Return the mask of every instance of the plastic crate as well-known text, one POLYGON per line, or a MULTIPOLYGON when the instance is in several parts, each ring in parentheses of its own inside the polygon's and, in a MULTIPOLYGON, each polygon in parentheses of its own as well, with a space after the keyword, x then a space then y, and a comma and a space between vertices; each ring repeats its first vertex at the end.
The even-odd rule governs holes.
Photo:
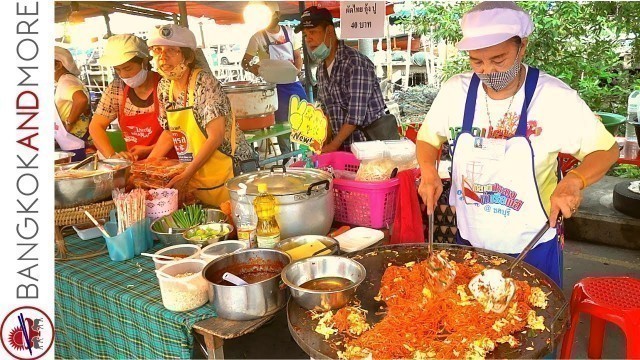
MULTIPOLYGON (((400 181, 396 178, 379 182, 365 182, 336 178, 333 182, 335 205, 335 220, 339 222, 373 228, 384 228, 393 224, 395 215, 396 201, 400 181)), ((333 152, 314 156, 312 160, 315 168, 327 170, 331 167, 335 170, 344 170, 356 173, 361 163, 351 152, 333 152)))

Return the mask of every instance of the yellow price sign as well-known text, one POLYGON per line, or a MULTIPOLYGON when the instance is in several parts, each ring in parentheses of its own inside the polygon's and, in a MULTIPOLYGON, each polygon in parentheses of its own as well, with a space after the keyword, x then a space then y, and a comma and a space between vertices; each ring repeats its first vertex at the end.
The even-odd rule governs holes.
POLYGON ((322 146, 327 137, 327 119, 321 109, 294 95, 290 98, 289 109, 289 120, 292 131, 290 137, 291 141, 308 146, 317 154, 321 153, 322 146))

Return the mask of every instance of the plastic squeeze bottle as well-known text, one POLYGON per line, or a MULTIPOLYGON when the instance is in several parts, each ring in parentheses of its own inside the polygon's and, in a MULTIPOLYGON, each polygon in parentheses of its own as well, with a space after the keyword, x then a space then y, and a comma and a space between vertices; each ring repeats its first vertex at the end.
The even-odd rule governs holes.
POLYGON ((234 220, 237 230, 238 240, 245 242, 249 248, 253 248, 257 247, 256 233, 257 221, 257 217, 254 208, 246 195, 247 186, 244 183, 239 184, 240 189, 238 191, 238 198, 234 212, 234 220))

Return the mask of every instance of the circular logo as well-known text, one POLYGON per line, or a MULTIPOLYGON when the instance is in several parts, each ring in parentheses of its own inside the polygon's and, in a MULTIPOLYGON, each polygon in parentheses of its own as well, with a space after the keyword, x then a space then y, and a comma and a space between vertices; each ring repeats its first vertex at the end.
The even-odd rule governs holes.
POLYGON ((176 151, 178 155, 186 154, 188 150, 188 140, 185 133, 183 131, 177 130, 173 130, 175 131, 171 131, 174 145, 176 151))
POLYGON ((54 329, 53 324, 48 315, 36 307, 24 306, 13 310, 3 320, 0 330, 0 336, 3 347, 9 354, 18 359, 22 359, 27 360, 40 358, 49 351, 53 343, 54 337, 54 329))
POLYGON ((173 31, 170 27, 166 26, 160 29, 160 35, 165 38, 170 38, 172 35, 173 31))

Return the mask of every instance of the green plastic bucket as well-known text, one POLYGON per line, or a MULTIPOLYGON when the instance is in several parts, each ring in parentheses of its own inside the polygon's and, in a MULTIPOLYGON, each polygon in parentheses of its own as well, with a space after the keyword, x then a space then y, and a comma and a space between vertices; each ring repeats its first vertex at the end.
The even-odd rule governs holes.
POLYGON ((596 112, 594 113, 601 117, 602 122, 605 127, 613 136, 617 136, 617 131, 621 124, 625 123, 626 117, 621 115, 605 112, 596 112))

